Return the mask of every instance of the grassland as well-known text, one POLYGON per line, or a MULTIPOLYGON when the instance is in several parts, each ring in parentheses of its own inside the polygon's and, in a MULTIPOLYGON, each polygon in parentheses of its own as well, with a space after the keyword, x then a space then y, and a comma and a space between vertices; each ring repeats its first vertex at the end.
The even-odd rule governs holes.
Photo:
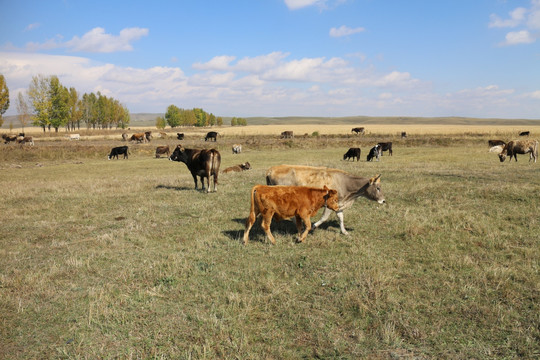
MULTIPOLYGON (((156 145, 177 144, 177 140, 155 140, 149 145, 131 145, 130 160, 105 160, 109 147, 120 144, 119 133, 83 132, 81 142, 68 142, 60 136, 36 134, 36 147, 0 146, 0 231, 0 354, 7 358, 179 358, 183 359, 412 358, 429 359, 538 358, 540 354, 540 229, 539 216, 540 163, 532 164, 522 155, 517 163, 500 163, 495 155, 488 153, 487 140, 494 135, 509 140, 515 133, 515 128, 461 128, 447 133, 418 127, 406 140, 398 137, 399 128, 371 128, 364 138, 336 132, 310 125, 293 140, 278 140, 273 129, 251 133, 250 127, 227 133, 215 144, 222 153, 222 168, 249 160, 254 169, 243 173, 221 175, 218 193, 207 194, 193 190, 192 178, 184 165, 152 157, 156 145), (352 236, 341 236, 336 216, 310 235, 304 244, 295 244, 296 227, 290 220, 272 224, 277 246, 268 244, 257 222, 252 231, 250 244, 242 246, 241 239, 249 205, 249 188, 263 182, 266 168, 281 163, 329 166, 370 177, 381 172, 386 206, 360 199, 345 214, 345 224, 352 236), (384 156, 380 162, 365 163, 368 146, 379 140, 394 140, 394 157, 384 156), (361 145, 362 162, 348 162, 340 160, 347 147, 361 145), (229 146, 234 142, 243 143, 244 153, 232 156, 229 146)), ((198 132, 186 131, 186 146, 205 147, 198 132)))

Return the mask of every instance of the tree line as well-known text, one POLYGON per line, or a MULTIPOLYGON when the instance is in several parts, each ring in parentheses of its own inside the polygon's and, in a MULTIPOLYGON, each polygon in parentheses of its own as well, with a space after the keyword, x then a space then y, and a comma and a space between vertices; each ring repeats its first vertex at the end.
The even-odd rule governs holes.
MULTIPOLYGON (((38 75, 33 76, 27 91, 18 93, 16 100, 18 115, 23 130, 31 120, 33 125, 41 127, 45 131, 54 128, 57 133, 60 127, 64 127, 68 130, 80 129, 82 123, 88 128, 99 129, 126 128, 130 121, 130 111, 116 99, 102 95, 98 90, 97 94, 91 93, 80 94, 75 88, 63 86, 56 75, 46 76, 38 75)), ((4 76, 0 74, 0 127, 3 122, 1 116, 9 106, 9 91, 5 82, 4 76), (5 97, 7 97, 7 105, 5 105, 5 97)))
MULTIPOLYGON (((169 105, 166 111, 164 117, 156 117, 156 128, 164 129, 168 125, 172 128, 180 126, 194 126, 198 127, 215 126, 213 125, 222 126, 223 124, 223 117, 217 117, 213 114, 207 112, 200 108, 186 109, 182 109, 174 105, 169 105)), ((231 126, 243 125, 242 126, 247 125, 247 120, 243 118, 232 117, 231 126)))

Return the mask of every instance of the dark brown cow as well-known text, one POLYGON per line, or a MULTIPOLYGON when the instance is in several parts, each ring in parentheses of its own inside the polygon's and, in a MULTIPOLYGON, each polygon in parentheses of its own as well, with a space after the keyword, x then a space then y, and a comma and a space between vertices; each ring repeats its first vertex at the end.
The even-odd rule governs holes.
POLYGON ((124 155, 124 159, 128 159, 129 149, 128 151, 128 146, 119 146, 121 147, 116 147, 112 148, 110 153, 108 156, 108 160, 111 160, 111 158, 116 158, 117 160, 119 155, 124 155))
POLYGON ((27 143, 32 146, 34 146, 33 136, 19 136, 16 141, 21 145, 27 144, 27 143))
MULTIPOLYGON (((340 208, 336 211, 339 221, 342 234, 348 234, 345 228, 343 218, 343 211, 351 206, 358 197, 364 197, 368 199, 374 200, 381 204, 385 203, 385 199, 381 189, 380 175, 376 176, 371 179, 353 175, 341 170, 323 167, 317 167, 294 165, 279 165, 270 168, 266 174, 266 179, 267 185, 311 186, 321 188, 325 185, 338 191, 340 208)), ((314 224, 313 228, 317 227, 327 220, 331 213, 331 209, 325 208, 321 219, 314 224)))
POLYGON ((405 132, 401 132, 401 138, 407 138, 407 133, 405 132))
POLYGON ((212 141, 217 141, 217 139, 218 133, 214 131, 211 131, 206 134, 205 141, 211 140, 212 141))
POLYGON ((144 133, 145 135, 145 141, 150 142, 152 138, 153 138, 151 133, 153 132, 150 131, 148 131, 144 133))
POLYGON ((251 166, 249 162, 245 162, 245 163, 229 167, 224 170, 223 169, 223 173, 236 172, 240 172, 251 169, 251 166))
POLYGON ((502 140, 488 140, 488 144, 490 148, 494 147, 495 146, 502 145, 502 146, 506 145, 506 142, 502 140))
POLYGON ((517 163, 517 154, 525 154, 529 153, 530 157, 529 162, 534 159, 535 164, 538 157, 538 140, 514 140, 507 143, 504 147, 502 151, 499 155, 500 161, 503 162, 505 161, 507 156, 510 156, 510 162, 513 156, 517 163))
POLYGON ((294 138, 294 134, 293 131, 283 131, 280 136, 281 139, 294 138))
POLYGON ((519 136, 528 136, 530 135, 530 131, 522 131, 524 132, 519 132, 519 136))
POLYGON ((217 191, 218 178, 221 156, 219 152, 215 149, 186 149, 179 144, 169 158, 172 161, 182 162, 186 164, 193 177, 196 190, 198 186, 197 177, 198 175, 201 179, 202 191, 205 185, 204 180, 206 177, 208 186, 207 192, 210 192, 210 177, 213 175, 214 191, 217 191))
POLYGON ((288 219, 295 216, 298 233, 298 242, 303 242, 311 228, 311 217, 315 215, 320 208, 324 206, 336 211, 339 209, 337 190, 329 189, 326 185, 322 188, 317 188, 301 186, 275 186, 255 185, 251 191, 251 205, 249 215, 247 219, 243 239, 245 245, 248 243, 250 230, 259 215, 262 215, 262 221, 261 225, 270 241, 275 244, 275 239, 270 230, 270 225, 273 217, 277 220, 288 219), (304 223, 306 229, 302 229, 304 223))
POLYGON ((392 142, 379 142, 378 145, 380 145, 381 149, 381 156, 382 156, 384 151, 389 151, 389 155, 391 156, 393 155, 392 146, 392 142))
POLYGON ((170 156, 170 149, 168 145, 164 146, 157 146, 155 154, 156 158, 160 158, 160 156, 165 154, 168 156, 170 156))
POLYGON ((177 139, 180 140, 184 140, 184 133, 177 133, 177 139))
POLYGON ((364 135, 365 133, 365 128, 363 127, 355 127, 357 128, 352 128, 351 132, 355 132, 357 135, 360 134, 364 135))
POLYGON ((3 134, 2 135, 2 139, 4 139, 4 143, 6 144, 10 142, 16 142, 18 136, 17 135, 3 134))
POLYGON ((130 139, 130 141, 136 141, 138 143, 144 143, 145 141, 145 134, 144 132, 142 133, 133 134, 130 139))
POLYGON ((343 160, 349 160, 351 157, 353 161, 353 163, 355 158, 359 161, 361 154, 361 149, 359 148, 349 148, 349 149, 343 156, 343 160))

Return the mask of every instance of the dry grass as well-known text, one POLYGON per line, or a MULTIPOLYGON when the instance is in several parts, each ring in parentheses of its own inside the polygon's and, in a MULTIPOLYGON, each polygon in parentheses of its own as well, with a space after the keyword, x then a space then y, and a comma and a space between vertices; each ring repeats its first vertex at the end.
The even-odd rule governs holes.
MULTIPOLYGON (((365 163, 365 148, 360 162, 340 161, 352 140, 348 135, 299 138, 292 141, 276 141, 274 136, 228 135, 214 143, 222 152, 222 168, 249 160, 255 169, 243 173, 221 175, 218 193, 206 194, 193 190, 192 179, 184 165, 152 157, 154 146, 173 140, 160 140, 147 145, 133 145, 130 160, 105 161, 105 152, 120 141, 103 138, 73 142, 42 141, 33 148, 0 147, 0 187, 2 191, 0 253, 0 351, 7 358, 236 358, 248 359, 315 358, 534 358, 540 356, 539 221, 539 164, 529 164, 523 155, 517 163, 499 163, 496 156, 487 152, 487 135, 475 136, 464 133, 449 137, 428 135, 396 142, 393 157, 384 156, 380 162, 365 163), (296 227, 290 220, 271 224, 278 245, 267 244, 257 222, 247 247, 240 242, 249 206, 249 188, 264 181, 264 172, 269 166, 284 163, 331 166, 368 177, 380 172, 388 204, 383 206, 360 199, 344 216, 351 237, 341 236, 336 218, 309 235, 304 244, 295 244, 296 227), (245 144, 243 154, 231 155, 229 145, 237 140, 245 144)), ((195 135, 185 142, 196 146, 208 146, 195 135)), ((377 139, 373 134, 366 137, 366 144, 377 139)))

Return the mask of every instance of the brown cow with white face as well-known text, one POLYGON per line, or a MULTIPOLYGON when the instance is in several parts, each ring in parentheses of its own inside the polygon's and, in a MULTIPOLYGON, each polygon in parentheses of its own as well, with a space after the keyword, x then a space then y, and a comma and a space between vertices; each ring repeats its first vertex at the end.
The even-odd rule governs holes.
MULTIPOLYGON (((325 185, 332 189, 336 189, 339 197, 339 210, 335 210, 340 222, 340 226, 342 234, 348 234, 345 228, 343 218, 343 211, 351 206, 358 197, 364 197, 368 199, 376 201, 381 204, 385 203, 385 198, 381 190, 380 175, 370 178, 366 178, 350 174, 342 170, 323 167, 318 167, 291 165, 278 165, 270 168, 266 174, 266 181, 268 185, 308 186, 321 188, 325 185)), ((331 213, 331 209, 325 208, 321 219, 312 226, 315 229, 327 220, 331 213)))
POLYGON ((251 203, 250 212, 246 222, 245 232, 243 237, 244 245, 248 243, 250 230, 259 215, 262 215, 262 221, 261 225, 270 241, 275 245, 275 239, 270 230, 270 225, 273 217, 277 220, 288 219, 295 216, 298 233, 298 242, 303 242, 311 228, 311 222, 310 218, 315 215, 320 208, 324 206, 337 211, 339 207, 337 191, 324 186, 323 188, 317 188, 301 186, 275 186, 255 185, 251 191, 251 203), (302 221, 306 228, 302 232, 302 221))
POLYGON ((500 162, 505 162, 507 156, 510 156, 510 162, 513 156, 517 163, 517 154, 525 154, 530 153, 529 162, 534 159, 535 164, 538 157, 538 140, 514 140, 507 143, 504 147, 499 155, 500 162))
POLYGON ((221 160, 221 154, 215 149, 189 149, 185 148, 181 145, 178 145, 168 160, 182 162, 186 164, 193 177, 196 190, 198 186, 197 177, 198 175, 201 179, 202 189, 204 192, 205 184, 204 180, 206 177, 208 186, 207 192, 210 192, 210 177, 213 176, 214 192, 217 191, 218 177, 221 160))

